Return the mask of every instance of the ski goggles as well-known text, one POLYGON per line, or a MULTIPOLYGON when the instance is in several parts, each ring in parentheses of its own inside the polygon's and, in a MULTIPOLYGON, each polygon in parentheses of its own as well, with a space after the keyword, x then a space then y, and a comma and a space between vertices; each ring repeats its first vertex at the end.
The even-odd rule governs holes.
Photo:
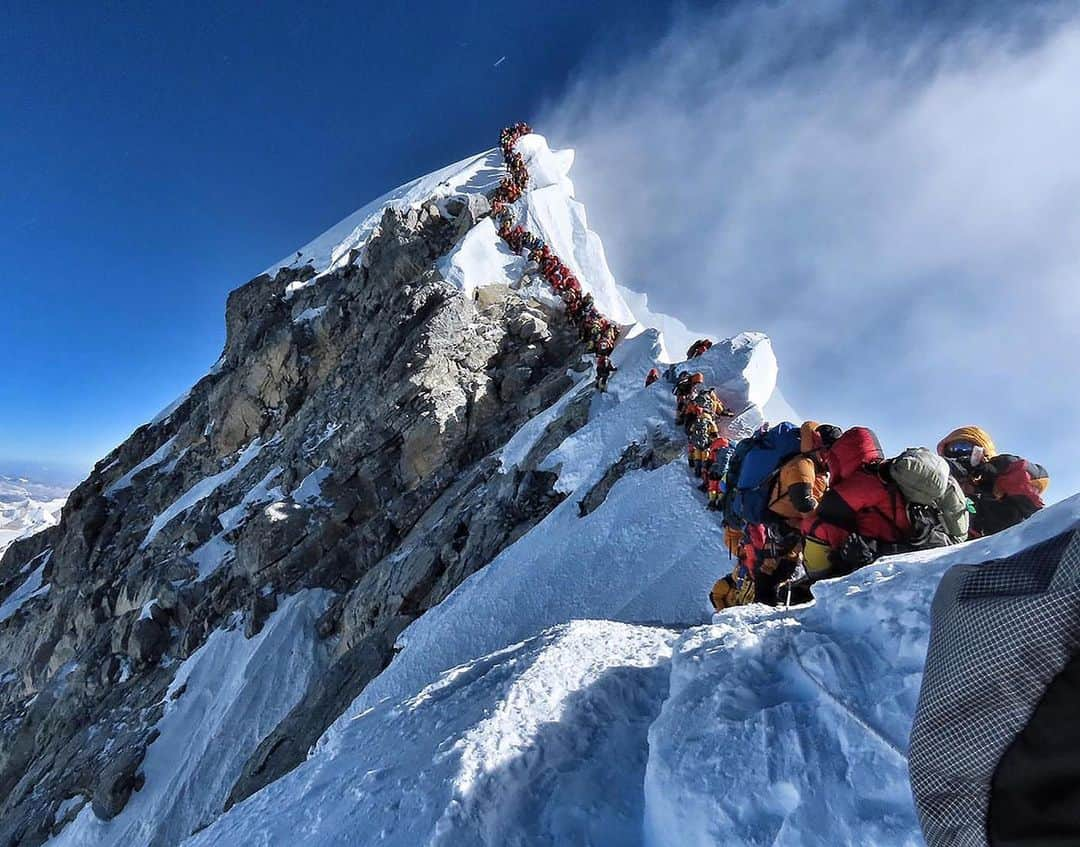
POLYGON ((970 458, 978 446, 972 442, 968 441, 957 441, 949 444, 944 448, 943 452, 944 458, 960 460, 970 458))

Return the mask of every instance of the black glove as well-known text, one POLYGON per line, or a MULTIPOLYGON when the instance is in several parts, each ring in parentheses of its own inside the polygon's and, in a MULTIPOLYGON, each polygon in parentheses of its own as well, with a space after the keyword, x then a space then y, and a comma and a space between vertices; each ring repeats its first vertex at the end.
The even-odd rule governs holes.
POLYGON ((852 570, 860 568, 870 564, 878 557, 878 547, 877 542, 863 537, 856 533, 851 533, 840 549, 840 558, 844 565, 852 570))

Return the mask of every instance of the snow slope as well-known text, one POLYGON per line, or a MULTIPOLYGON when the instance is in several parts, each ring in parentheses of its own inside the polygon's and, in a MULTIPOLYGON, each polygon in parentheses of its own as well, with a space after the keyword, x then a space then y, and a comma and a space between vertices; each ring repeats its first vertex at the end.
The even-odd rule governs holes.
POLYGON ((184 836, 218 816, 247 758, 304 693, 318 669, 328 661, 327 646, 317 638, 315 622, 331 598, 328 591, 305 591, 286 599, 256 636, 245 640, 242 628, 217 630, 180 668, 165 698, 165 713, 157 727, 161 735, 150 746, 142 766, 147 782, 114 820, 100 821, 88 805, 51 843, 57 847, 91 847, 177 844, 184 836))
POLYGON ((392 205, 397 208, 407 208, 434 197, 447 197, 471 193, 489 193, 496 188, 503 174, 501 151, 494 149, 471 157, 409 182, 383 195, 362 207, 294 253, 266 269, 264 273, 274 275, 280 267, 291 267, 309 264, 320 274, 344 265, 351 249, 360 250, 375 232, 385 209, 392 205))
MULTIPOLYGON (((564 623, 435 675, 414 693, 377 698, 332 730, 332 743, 321 745, 298 770, 254 796, 184 843, 190 847, 224 844, 544 845, 822 845, 855 847, 922 844, 907 783, 906 748, 927 643, 929 604, 943 571, 953 564, 1002 557, 1080 523, 1080 497, 1074 497, 1006 534, 949 551, 897 557, 820 587, 816 604, 791 611, 746 607, 678 635, 672 628, 587 619, 564 623)), ((586 605, 602 606, 603 584, 586 605)), ((469 616, 460 610, 456 620, 467 629, 469 616)), ((533 587, 522 579, 523 597, 533 587)))
POLYGON ((715 625, 686 631, 675 647, 670 695, 649 735, 650 755, 646 779, 646 822, 650 845, 821 845, 922 845, 910 792, 906 756, 928 642, 930 604, 942 574, 953 565, 1002 558, 1080 524, 1080 496, 1074 496, 1004 533, 954 549, 887 558, 848 577, 816 586, 813 606, 787 612, 754 606, 717 616, 715 625))
POLYGON ((389 847, 538 844, 640 845, 642 788, 646 758, 645 735, 667 692, 667 667, 675 632, 598 620, 565 624, 446 673, 408 699, 377 704, 343 726, 339 756, 316 758, 291 779, 289 792, 264 790, 185 844, 190 846, 299 844, 331 846, 379 843, 389 847))
MULTIPOLYGON (((709 621, 706 594, 725 555, 719 522, 706 517, 682 460, 669 384, 641 387, 662 346, 652 330, 625 342, 616 352, 617 371, 607 395, 592 397, 589 422, 551 451, 541 464, 559 473, 557 487, 570 496, 536 527, 399 636, 400 653, 323 737, 307 762, 226 814, 191 843, 279 844, 284 832, 296 832, 311 844, 445 844, 640 843, 646 732, 666 695, 669 649, 679 627, 709 621), (660 445, 668 440, 678 459, 653 471, 633 470, 615 483, 601 506, 582 518, 578 503, 631 443, 660 445), (704 519, 688 524, 686 514, 701 514, 704 519)), ((772 388, 753 381, 768 377, 776 363, 765 337, 748 335, 718 346, 695 364, 711 376, 734 407, 772 388)), ((533 421, 503 451, 507 471, 534 447, 543 427, 533 421)), ((751 410, 730 425, 748 431, 761 422, 760 412, 751 410)), ((554 408, 562 407, 590 389, 586 376, 554 408)))
MULTIPOLYGON (((611 380, 609 394, 593 398, 589 422, 554 449, 539 467, 558 471, 557 489, 569 495, 543 522, 455 590, 451 596, 408 628, 398 639, 402 648, 391 667, 372 683, 347 714, 355 714, 385 697, 406 697, 450 667, 533 635, 548 627, 577 618, 600 618, 629 622, 695 623, 703 620, 707 592, 715 578, 715 560, 725 556, 720 523, 708 518, 688 524, 684 516, 702 511, 700 495, 690 484, 685 464, 679 460, 653 471, 633 470, 617 482, 599 508, 582 518, 579 503, 631 444, 670 442, 682 456, 680 432, 675 428, 671 387, 662 381, 643 389, 643 376, 656 362, 658 343, 655 333, 645 333, 617 347, 614 361, 620 369, 611 380)), ((749 395, 772 390, 755 382, 771 357, 766 338, 744 337, 697 360, 734 407, 745 406, 749 395)), ((525 425, 526 446, 512 439, 505 450, 511 454, 529 450, 537 427, 525 425)), ((751 432, 762 419, 752 412, 730 424, 751 432)), ((570 390, 571 395, 590 388, 587 383, 570 390)))

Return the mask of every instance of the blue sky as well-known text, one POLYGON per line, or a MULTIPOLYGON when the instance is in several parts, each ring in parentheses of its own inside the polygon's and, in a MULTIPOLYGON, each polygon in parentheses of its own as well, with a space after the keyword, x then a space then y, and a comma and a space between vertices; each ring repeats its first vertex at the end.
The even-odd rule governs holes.
POLYGON ((713 335, 760 328, 773 335, 787 397, 804 415, 875 426, 889 450, 929 442, 959 423, 984 423, 1003 447, 1047 463, 1057 497, 1080 489, 1080 473, 1070 469, 1080 392, 1071 345, 1079 318, 1080 166, 1073 151, 1080 128, 1080 27, 1069 3, 862 3, 855 0, 667 5, 625 0, 599 3, 495 4, 227 4, 25 4, 9 10, 1 33, 0 252, 3 256, 4 358, 0 371, 0 458, 88 466, 202 375, 221 351, 226 293, 388 188, 492 145, 502 124, 531 119, 558 145, 578 148, 573 176, 619 280, 649 294, 653 305, 713 335))
POLYGON ((2 283, 4 364, 0 369, 0 457, 90 464, 197 379, 216 360, 224 339, 224 300, 229 291, 375 196, 413 177, 495 144, 502 125, 533 113, 543 98, 556 96, 585 55, 639 39, 645 23, 662 26, 667 15, 650 2, 546 3, 544 19, 505 14, 513 5, 475 2, 412 4, 354 2, 316 4, 24 3, 8 7, 0 34, 0 111, 0 250, 5 266, 2 283))

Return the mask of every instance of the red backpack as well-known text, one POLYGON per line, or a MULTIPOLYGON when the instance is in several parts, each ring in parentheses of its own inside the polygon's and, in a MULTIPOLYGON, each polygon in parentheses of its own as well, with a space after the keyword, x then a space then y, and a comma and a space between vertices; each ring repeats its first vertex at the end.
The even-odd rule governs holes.
POLYGON ((994 496, 999 499, 1012 496, 1018 496, 1028 499, 1041 508, 1045 505, 1041 497, 1049 483, 1048 473, 1042 466, 1017 456, 999 456, 994 459, 999 462, 1007 457, 1008 463, 1004 469, 999 471, 994 484, 994 496))

